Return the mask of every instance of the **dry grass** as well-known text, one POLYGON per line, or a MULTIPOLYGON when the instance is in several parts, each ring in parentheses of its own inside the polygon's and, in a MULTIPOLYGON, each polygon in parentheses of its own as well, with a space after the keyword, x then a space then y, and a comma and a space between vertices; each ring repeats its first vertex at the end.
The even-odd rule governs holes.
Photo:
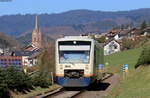
POLYGON ((26 94, 15 92, 11 92, 11 94, 13 97, 14 98, 25 98, 34 96, 38 94, 42 94, 42 93, 56 89, 60 87, 60 86, 55 84, 55 85, 48 87, 50 88, 46 88, 36 87, 33 91, 32 89, 29 93, 27 90, 26 94))

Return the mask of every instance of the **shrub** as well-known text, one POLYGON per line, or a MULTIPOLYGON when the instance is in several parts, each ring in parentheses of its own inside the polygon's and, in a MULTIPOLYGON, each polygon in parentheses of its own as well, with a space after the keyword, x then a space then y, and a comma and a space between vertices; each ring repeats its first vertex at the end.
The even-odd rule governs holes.
POLYGON ((13 90, 17 91, 15 90, 19 91, 24 92, 24 90, 28 90, 32 88, 32 82, 30 77, 22 71, 17 69, 16 67, 9 67, 7 68, 0 68, 0 98, 2 97, 3 98, 3 96, 9 96, 9 90, 13 90))
POLYGON ((51 84, 50 78, 49 78, 47 74, 47 76, 42 73, 40 73, 40 74, 33 77, 32 82, 33 80, 33 85, 35 86, 39 86, 43 88, 50 86, 51 84))
POLYGON ((140 56, 136 65, 135 64, 135 68, 139 67, 140 65, 144 65, 145 66, 149 64, 150 64, 150 46, 148 45, 149 46, 145 46, 140 56))
POLYGON ((21 91, 25 89, 31 88, 32 86, 32 82, 30 77, 22 71, 20 71, 16 68, 14 67, 10 67, 5 70, 6 75, 5 76, 6 82, 8 86, 8 88, 12 90, 17 89, 15 90, 21 91))
POLYGON ((54 74, 55 70, 55 48, 54 43, 51 43, 47 46, 50 46, 44 49, 46 50, 42 50, 44 51, 39 55, 38 62, 38 70, 43 73, 48 73, 53 72, 54 74))
POLYGON ((104 43, 106 40, 104 36, 100 38, 96 38, 95 40, 96 40, 100 43, 104 43))
POLYGON ((51 72, 55 73, 55 44, 52 42, 53 43, 49 43, 48 47, 44 48, 46 49, 44 50, 43 51, 39 56, 38 61, 38 68, 39 74, 33 77, 33 80, 34 86, 47 87, 50 85, 51 85, 51 76, 50 78, 51 74, 50 74, 51 72))
POLYGON ((8 94, 9 90, 8 91, 8 86, 5 79, 5 73, 2 69, 1 67, 0 70, 0 98, 2 97, 3 98, 5 97, 6 98, 6 96, 10 95, 8 94))
POLYGON ((140 42, 138 40, 134 40, 125 38, 123 39, 122 40, 122 50, 130 49, 135 48, 135 46, 140 42))

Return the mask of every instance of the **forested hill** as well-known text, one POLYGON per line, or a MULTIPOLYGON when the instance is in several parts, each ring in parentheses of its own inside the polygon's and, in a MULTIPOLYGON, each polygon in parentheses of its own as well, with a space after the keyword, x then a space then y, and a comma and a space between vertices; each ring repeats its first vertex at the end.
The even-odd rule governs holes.
POLYGON ((9 48, 16 47, 16 48, 20 46, 20 43, 14 39, 14 38, 10 36, 5 34, 5 33, 0 32, 0 48, 9 48))
MULTIPOLYGON (((51 33, 56 34, 60 32, 63 33, 79 33, 84 32, 82 33, 93 32, 102 32, 115 26, 122 24, 137 24, 144 20, 150 21, 150 8, 146 8, 144 9, 140 9, 128 11, 121 11, 115 12, 101 11, 81 10, 75 10, 61 13, 53 14, 40 14, 39 17, 39 22, 45 33, 51 33)), ((25 32, 31 32, 31 31, 34 27, 34 21, 35 15, 31 14, 21 15, 17 14, 19 15, 8 15, 0 16, 0 32, 6 32, 9 34, 15 35, 19 35, 25 32)))

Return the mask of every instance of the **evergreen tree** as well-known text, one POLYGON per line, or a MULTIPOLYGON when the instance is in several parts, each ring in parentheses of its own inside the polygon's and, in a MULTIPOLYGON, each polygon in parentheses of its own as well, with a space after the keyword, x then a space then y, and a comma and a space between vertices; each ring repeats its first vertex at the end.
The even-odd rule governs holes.
POLYGON ((144 65, 145 66, 150 64, 150 46, 145 46, 140 56, 136 65, 135 64, 135 68, 140 67, 138 66, 144 65))
POLYGON ((145 20, 141 23, 141 30, 145 29, 147 26, 147 24, 145 20))

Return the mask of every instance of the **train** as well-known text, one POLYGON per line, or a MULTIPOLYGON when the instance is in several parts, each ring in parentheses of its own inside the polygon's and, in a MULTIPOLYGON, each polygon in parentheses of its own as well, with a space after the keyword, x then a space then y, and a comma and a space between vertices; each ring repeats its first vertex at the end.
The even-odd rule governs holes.
POLYGON ((56 83, 64 87, 86 87, 90 85, 92 83, 97 80, 100 80, 102 77, 102 72, 99 71, 99 65, 102 64, 100 65, 104 64, 104 56, 103 47, 96 41, 90 37, 86 36, 65 36, 65 37, 57 39, 55 45, 55 63, 56 61, 55 75, 56 83))

